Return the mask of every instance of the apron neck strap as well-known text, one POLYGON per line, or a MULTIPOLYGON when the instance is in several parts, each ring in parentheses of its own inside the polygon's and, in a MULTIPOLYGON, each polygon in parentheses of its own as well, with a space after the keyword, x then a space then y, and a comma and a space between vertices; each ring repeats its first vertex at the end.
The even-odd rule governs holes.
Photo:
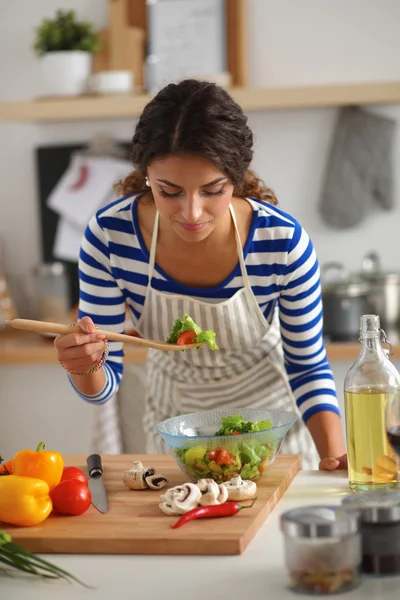
POLYGON ((156 209, 156 212, 153 229, 151 244, 150 248, 149 265, 148 280, 150 285, 150 283, 153 275, 155 263, 156 249, 158 235, 159 221, 159 213, 156 209))
POLYGON ((232 203, 231 205, 230 203, 229 208, 234 226, 235 230, 235 235, 239 260, 240 268, 244 286, 249 288, 250 284, 245 263, 242 246, 235 214, 232 203))
MULTIPOLYGON (((244 259, 242 246, 238 229, 235 213, 232 204, 230 204, 229 208, 232 220, 234 225, 237 248, 241 273, 245 287, 249 287, 250 285, 244 259)), ((155 263, 156 249, 158 235, 159 221, 159 212, 156 210, 150 249, 148 278, 150 283, 153 275, 155 263)))

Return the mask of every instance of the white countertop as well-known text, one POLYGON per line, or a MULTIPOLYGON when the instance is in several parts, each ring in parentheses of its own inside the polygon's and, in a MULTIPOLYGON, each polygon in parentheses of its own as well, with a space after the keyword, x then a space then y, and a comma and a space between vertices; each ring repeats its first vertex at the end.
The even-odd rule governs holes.
MULTIPOLYGON (((283 537, 279 528, 279 516, 281 512, 299 505, 322 504, 338 504, 348 491, 346 474, 342 472, 328 473, 315 471, 299 473, 281 501, 243 554, 231 557, 177 556, 77 555, 42 555, 96 588, 87 590, 77 585, 60 582, 42 582, 29 577, 0 578, 0 600, 7 600, 101 600, 277 600, 316 597, 307 595, 299 596, 287 589, 287 578, 283 555, 283 537)), ((381 579, 369 578, 364 580, 358 589, 343 595, 346 600, 398 600, 400 592, 400 576, 381 579)))

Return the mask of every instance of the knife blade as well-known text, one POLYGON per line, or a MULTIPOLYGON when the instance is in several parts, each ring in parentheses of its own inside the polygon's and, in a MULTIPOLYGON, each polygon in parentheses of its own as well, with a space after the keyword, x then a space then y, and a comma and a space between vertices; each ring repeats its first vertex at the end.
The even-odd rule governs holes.
POLYGON ((93 454, 87 457, 88 475, 89 473, 88 482, 89 488, 91 492, 93 506, 101 513, 108 513, 108 499, 103 478, 103 469, 100 455, 96 454, 93 454))

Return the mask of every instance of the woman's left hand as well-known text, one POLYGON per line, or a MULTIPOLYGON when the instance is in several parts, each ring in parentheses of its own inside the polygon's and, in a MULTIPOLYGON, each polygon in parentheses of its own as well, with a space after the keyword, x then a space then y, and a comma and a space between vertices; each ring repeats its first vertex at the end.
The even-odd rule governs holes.
POLYGON ((325 458, 320 461, 319 465, 319 469, 328 471, 335 470, 342 470, 348 468, 347 453, 337 458, 325 458))

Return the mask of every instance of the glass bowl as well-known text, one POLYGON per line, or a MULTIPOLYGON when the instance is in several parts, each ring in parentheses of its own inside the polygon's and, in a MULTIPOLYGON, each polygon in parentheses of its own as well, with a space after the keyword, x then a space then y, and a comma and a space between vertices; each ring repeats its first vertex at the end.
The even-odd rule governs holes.
POLYGON ((250 409, 211 411, 187 414, 167 419, 157 425, 156 429, 172 453, 178 465, 188 478, 195 482, 203 478, 211 478, 218 482, 228 481, 235 475, 240 474, 243 480, 257 480, 265 475, 277 456, 286 433, 293 425, 297 418, 294 412, 282 410, 250 409), (244 420, 253 422, 268 419, 272 422, 272 428, 266 430, 229 435, 214 435, 221 428, 221 418, 240 414, 244 420))

